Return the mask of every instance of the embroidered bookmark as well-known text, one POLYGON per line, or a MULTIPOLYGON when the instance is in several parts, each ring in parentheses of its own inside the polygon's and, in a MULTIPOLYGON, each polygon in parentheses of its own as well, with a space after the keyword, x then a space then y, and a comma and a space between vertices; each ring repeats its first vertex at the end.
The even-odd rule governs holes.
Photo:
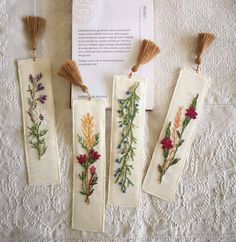
MULTIPOLYGON (((200 59, 199 50, 196 61, 197 67, 196 72, 191 70, 183 69, 181 70, 169 108, 166 118, 149 167, 142 186, 143 190, 153 195, 170 201, 173 197, 187 157, 190 149, 195 132, 196 132, 197 122, 200 117, 205 99, 210 83, 210 79, 199 74, 198 74, 200 59)), ((201 33, 198 38, 202 38, 201 33)), ((201 45, 205 45, 200 41, 201 45)))
POLYGON ((146 63, 159 53, 159 47, 150 41, 144 40, 141 47, 139 56, 136 65, 132 68, 132 72, 128 76, 114 76, 113 82, 112 117, 111 145, 110 154, 109 186, 108 193, 108 204, 116 206, 127 207, 137 207, 139 204, 142 172, 143 152, 143 140, 145 120, 145 104, 146 84, 146 80, 133 77, 132 73, 137 71, 141 65, 146 63))
POLYGON ((106 168, 105 139, 105 99, 91 99, 91 98, 88 92, 88 88, 84 85, 75 61, 69 60, 61 67, 58 73, 60 75, 69 81, 75 83, 88 95, 88 99, 74 100, 72 105, 73 115, 73 154, 74 158, 73 165, 73 193, 72 216, 72 229, 83 230, 96 232, 100 232, 104 231, 105 190, 105 172, 106 168))
POLYGON ((24 19, 32 45, 33 57, 32 59, 20 60, 18 62, 18 69, 20 84, 22 104, 22 108, 24 131, 24 136, 25 150, 28 174, 29 185, 40 185, 55 184, 60 182, 59 171, 56 136, 55 133, 55 116, 51 74, 51 65, 49 60, 45 59, 36 59, 36 50, 38 37, 41 37, 45 27, 45 20, 40 17, 27 17, 24 19))

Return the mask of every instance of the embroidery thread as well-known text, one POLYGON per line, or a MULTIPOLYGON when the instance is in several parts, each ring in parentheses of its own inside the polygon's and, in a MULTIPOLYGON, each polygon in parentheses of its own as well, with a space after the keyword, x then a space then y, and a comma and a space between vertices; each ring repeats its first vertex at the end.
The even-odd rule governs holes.
POLYGON ((98 180, 98 176, 96 171, 96 167, 93 164, 97 161, 98 161, 101 155, 96 151, 94 150, 95 146, 99 143, 99 132, 98 134, 94 134, 94 117, 87 113, 87 114, 83 116, 82 123, 82 127, 83 137, 79 135, 78 136, 78 141, 81 145, 81 146, 84 150, 85 148, 86 154, 81 154, 77 156, 77 160, 79 164, 83 167, 83 171, 79 174, 79 178, 81 179, 82 183, 82 187, 80 193, 86 197, 84 201, 88 204, 90 204, 90 197, 94 191, 94 186, 97 184, 98 180))
POLYGON ((42 72, 34 77, 30 74, 29 77, 30 85, 29 83, 27 92, 29 92, 30 96, 28 99, 29 110, 28 108, 27 113, 31 119, 32 125, 27 127, 29 131, 28 136, 30 138, 29 142, 32 148, 37 150, 38 156, 39 161, 41 158, 45 153, 47 149, 46 141, 45 140, 45 136, 48 131, 49 130, 44 127, 46 126, 45 113, 44 111, 38 108, 38 103, 45 104, 47 100, 47 96, 42 92, 45 88, 40 80, 43 78, 42 72))
POLYGON ((169 122, 166 131, 164 139, 161 140, 162 148, 163 149, 164 161, 163 165, 158 165, 158 170, 160 174, 159 181, 161 183, 163 177, 170 166, 177 164, 180 159, 176 157, 177 152, 179 148, 183 143, 184 142, 183 135, 186 128, 192 119, 196 119, 197 117, 196 106, 198 97, 198 93, 195 98, 193 100, 190 106, 186 111, 184 120, 181 123, 181 116, 183 112, 183 107, 181 106, 178 111, 175 117, 174 124, 172 128, 172 133, 171 130, 171 122, 169 122))
POLYGON ((116 159, 116 163, 121 165, 114 171, 115 183, 119 184, 123 193, 126 193, 128 186, 135 186, 129 177, 131 175, 131 171, 133 168, 133 164, 130 164, 129 161, 133 162, 135 153, 134 154, 136 139, 133 134, 134 130, 137 126, 134 123, 135 117, 139 110, 138 105, 139 107, 139 102, 140 98, 136 92, 139 85, 137 81, 126 93, 128 97, 124 99, 118 99, 119 104, 119 108, 118 112, 120 115, 119 127, 123 129, 122 130, 121 139, 117 147, 119 151, 120 157, 116 159))

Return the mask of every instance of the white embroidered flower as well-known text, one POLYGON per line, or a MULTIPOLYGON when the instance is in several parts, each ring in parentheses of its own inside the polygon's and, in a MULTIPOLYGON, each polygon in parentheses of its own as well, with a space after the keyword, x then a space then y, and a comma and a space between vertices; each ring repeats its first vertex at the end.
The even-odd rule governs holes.
POLYGON ((40 123, 41 125, 46 126, 47 122, 46 124, 46 113, 45 111, 41 109, 37 109, 34 114, 35 116, 35 121, 38 125, 40 123))

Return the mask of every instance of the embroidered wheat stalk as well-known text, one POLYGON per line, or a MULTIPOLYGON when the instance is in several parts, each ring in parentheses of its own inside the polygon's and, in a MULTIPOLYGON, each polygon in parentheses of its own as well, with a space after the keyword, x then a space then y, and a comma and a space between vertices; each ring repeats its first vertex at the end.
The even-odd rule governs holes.
POLYGON ((94 134, 94 118, 88 113, 83 117, 82 122, 82 128, 83 136, 78 135, 78 140, 81 145, 81 147, 85 149, 86 153, 87 154, 81 154, 77 156, 77 160, 82 167, 83 167, 83 171, 79 174, 79 178, 81 179, 82 183, 82 187, 80 193, 85 196, 85 203, 90 204, 90 197, 94 191, 93 187, 97 184, 98 178, 96 170, 96 167, 91 164, 94 164, 100 158, 100 154, 96 151, 95 152, 94 147, 98 144, 99 140, 99 132, 98 134, 94 134))
POLYGON ((171 122, 169 122, 166 131, 164 139, 160 142, 162 145, 164 160, 163 165, 158 165, 158 170, 160 174, 159 181, 161 184, 162 179, 169 167, 176 164, 180 159, 181 158, 176 158, 176 154, 179 148, 183 143, 184 142, 183 135, 186 128, 192 119, 196 119, 197 116, 196 107, 198 96, 197 94, 196 96, 193 100, 190 106, 186 111, 184 120, 181 123, 181 118, 183 110, 183 107, 179 107, 179 109, 175 117, 175 119, 174 123, 171 134, 171 122))
POLYGON ((120 157, 116 159, 116 163, 120 165, 115 171, 114 175, 115 179, 115 183, 119 184, 122 192, 126 192, 128 187, 134 185, 130 178, 131 174, 131 170, 133 169, 133 164, 129 163, 134 161, 135 151, 136 138, 134 136, 134 130, 137 126, 134 123, 135 117, 139 110, 138 108, 140 99, 137 93, 137 89, 140 83, 136 82, 129 90, 126 94, 129 96, 125 99, 119 99, 119 108, 118 112, 120 115, 119 127, 122 128, 122 132, 121 139, 117 147, 119 151, 120 157))

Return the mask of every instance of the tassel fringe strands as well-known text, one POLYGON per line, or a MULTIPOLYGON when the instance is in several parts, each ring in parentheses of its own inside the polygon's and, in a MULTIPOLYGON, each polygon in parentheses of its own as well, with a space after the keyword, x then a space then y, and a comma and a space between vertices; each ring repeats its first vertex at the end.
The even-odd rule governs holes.
POLYGON ((88 95, 88 96, 90 100, 90 95, 88 91, 88 89, 86 85, 84 85, 81 75, 77 66, 76 62, 72 60, 67 60, 60 68, 58 72, 58 74, 66 80, 75 85, 80 87, 82 91, 88 95))
POLYGON ((31 43, 31 47, 33 52, 33 59, 35 62, 36 58, 36 52, 38 41, 42 36, 45 31, 46 24, 46 20, 44 18, 37 16, 27 16, 23 18, 23 19, 25 26, 27 32, 31 43))
POLYGON ((215 39, 215 35, 210 33, 199 33, 198 37, 197 50, 195 62, 197 65, 196 72, 199 72, 199 67, 201 63, 203 54, 205 53, 208 48, 213 42, 215 39))
POLYGON ((141 46, 138 58, 137 59, 137 64, 132 67, 131 72, 129 75, 129 77, 132 77, 132 73, 135 72, 136 72, 139 70, 140 66, 145 64, 152 60, 156 55, 160 53, 160 49, 156 44, 149 40, 144 39, 141 46))

